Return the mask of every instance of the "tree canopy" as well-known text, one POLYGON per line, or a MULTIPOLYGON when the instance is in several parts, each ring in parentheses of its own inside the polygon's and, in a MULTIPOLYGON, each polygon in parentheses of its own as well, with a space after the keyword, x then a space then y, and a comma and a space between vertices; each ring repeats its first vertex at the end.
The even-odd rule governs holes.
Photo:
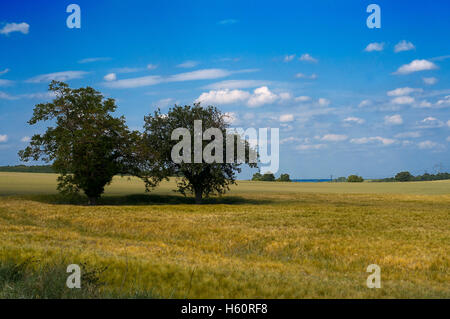
POLYGON ((160 180, 169 176, 177 176, 177 191, 184 195, 192 192, 195 196, 196 203, 201 203, 203 197, 215 194, 222 194, 228 190, 230 185, 236 183, 236 173, 241 172, 241 165, 245 163, 252 167, 256 167, 258 163, 251 161, 251 152, 257 152, 251 149, 247 141, 241 139, 239 135, 231 133, 227 130, 229 126, 223 113, 212 105, 204 108, 197 104, 193 106, 175 106, 169 110, 167 114, 162 114, 159 109, 152 114, 145 117, 143 140, 143 149, 141 155, 142 168, 147 190, 157 184, 160 180), (231 155, 227 151, 226 141, 230 138, 233 142, 233 151, 231 155), (237 150, 241 145, 244 149, 246 155, 239 159, 237 150), (180 136, 187 143, 187 147, 177 148, 180 136), (198 132, 195 128, 195 121, 201 121, 202 131, 198 132), (208 130, 203 131, 204 128, 215 128, 219 130, 214 134, 208 134, 208 130), (196 155, 195 149, 200 137, 200 153, 196 155), (182 161, 173 161, 173 155, 182 157, 182 161), (182 133, 173 135, 179 128, 183 129, 182 133), (231 157, 232 161, 227 161, 231 157))

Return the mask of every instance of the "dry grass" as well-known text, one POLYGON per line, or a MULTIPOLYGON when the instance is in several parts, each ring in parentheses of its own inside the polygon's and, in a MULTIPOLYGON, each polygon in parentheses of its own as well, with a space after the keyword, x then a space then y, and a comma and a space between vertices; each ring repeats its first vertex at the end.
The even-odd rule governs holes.
MULTIPOLYGON (((113 291, 150 290, 159 296, 181 298, 391 298, 449 298, 450 195, 416 195, 418 191, 402 194, 389 184, 391 194, 352 194, 342 183, 343 193, 304 192, 304 188, 321 186, 295 185, 280 183, 268 183, 260 190, 261 183, 241 183, 230 195, 201 206, 189 204, 183 199, 170 193, 170 184, 165 185, 153 196, 117 196, 127 180, 109 188, 110 197, 104 200, 105 205, 94 207, 66 204, 56 196, 17 195, 0 197, 0 259, 21 261, 34 257, 45 263, 63 259, 69 263, 87 263, 96 267, 109 266, 102 276, 105 295, 113 291), (366 285, 366 267, 373 262, 381 267, 382 289, 368 289, 366 285), (174 204, 164 205, 165 200, 169 200, 174 204)), ((434 194, 448 193, 449 182, 422 186, 418 183, 407 183, 426 190, 435 189, 434 194)), ((135 186, 136 181, 129 181, 131 191, 137 193, 135 186)), ((48 175, 34 173, 45 181, 48 175)), ((0 175, 0 186, 7 184, 0 175)), ((322 184, 327 189, 337 186, 322 184)), ((391 183, 404 188, 406 184, 391 183)), ((367 182, 362 187, 373 187, 367 182)))

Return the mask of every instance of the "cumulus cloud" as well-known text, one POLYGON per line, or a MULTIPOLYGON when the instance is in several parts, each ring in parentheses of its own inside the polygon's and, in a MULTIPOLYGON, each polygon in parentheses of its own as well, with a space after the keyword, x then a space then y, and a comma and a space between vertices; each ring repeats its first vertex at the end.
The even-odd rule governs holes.
POLYGON ((240 90, 236 90, 225 89, 223 90, 212 90, 206 93, 202 93, 196 101, 196 102, 200 102, 208 104, 230 104, 245 101, 250 98, 250 93, 240 90))
POLYGON ((365 121, 366 120, 356 117, 348 117, 344 119, 344 122, 349 123, 363 124, 365 121))
POLYGON ((364 51, 368 52, 377 51, 382 51, 384 48, 384 43, 379 43, 376 42, 368 44, 364 50, 364 51))
POLYGON ((407 51, 415 49, 415 46, 411 42, 404 40, 401 41, 395 45, 394 50, 395 54, 396 53, 404 51, 407 51))
POLYGON ((394 139, 385 138, 378 136, 374 137, 366 137, 350 139, 352 140, 349 142, 356 144, 366 144, 376 142, 380 142, 384 145, 390 145, 396 142, 394 139))
POLYGON ((419 128, 438 128, 443 126, 444 124, 444 123, 436 118, 430 116, 425 118, 418 123, 419 124, 419 128))
POLYGON ((73 79, 79 79, 84 77, 89 72, 81 71, 64 71, 62 72, 58 72, 46 74, 39 75, 35 77, 29 79, 25 82, 34 83, 45 83, 49 82, 53 80, 60 81, 67 81, 73 79))
POLYGON ((326 107, 327 106, 331 103, 330 100, 329 100, 325 98, 319 98, 318 101, 318 105, 322 107, 326 107))
POLYGON ((413 97, 407 96, 400 96, 391 100, 392 103, 394 104, 403 105, 412 104, 416 101, 415 100, 413 97))
POLYGON ((157 68, 159 66, 154 64, 149 64, 145 67, 149 70, 152 70, 157 68))
POLYGON ((324 141, 334 142, 343 141, 347 139, 349 137, 345 135, 335 134, 326 134, 320 139, 324 141))
POLYGON ((168 107, 169 106, 173 104, 174 104, 174 99, 170 98, 164 98, 166 99, 161 99, 156 102, 156 106, 162 108, 168 107))
POLYGON ((290 122, 294 120, 294 118, 293 114, 284 114, 279 117, 279 121, 282 122, 290 122))
POLYGON ((189 60, 177 65, 177 67, 182 68, 192 68, 198 65, 200 63, 197 61, 189 60))
POLYGON ((423 82, 428 85, 433 85, 437 83, 438 79, 434 77, 426 77, 422 78, 423 82))
POLYGON ((224 113, 224 119, 226 123, 231 125, 232 124, 236 124, 238 121, 237 114, 234 112, 228 112, 224 113))
POLYGON ((438 67, 432 62, 424 59, 420 60, 416 59, 411 62, 411 63, 400 66, 394 74, 408 74, 421 71, 437 69, 438 67))
POLYGON ((0 86, 11 86, 14 82, 9 80, 1 79, 0 80, 0 86))
POLYGON ((302 54, 299 59, 301 61, 316 63, 318 62, 318 59, 317 59, 313 57, 310 54, 306 53, 304 54, 302 54))
POLYGON ((8 35, 13 32, 19 32, 24 34, 28 34, 30 25, 24 22, 23 22, 21 23, 7 23, 4 27, 0 29, 0 34, 3 34, 8 35))
POLYGON ((435 148, 440 145, 439 144, 435 142, 428 140, 417 143, 420 149, 430 149, 435 148))
POLYGON ((27 142, 31 141, 31 138, 28 136, 24 136, 21 140, 21 142, 27 142))
POLYGON ((291 55, 286 55, 283 60, 284 62, 288 62, 292 61, 295 57, 297 55, 293 54, 291 55))
POLYGON ((307 75, 302 73, 297 73, 296 76, 296 78, 313 79, 311 80, 317 79, 317 74, 313 73, 311 75, 307 75))
POLYGON ((392 125, 398 125, 403 124, 403 120, 401 116, 402 115, 397 114, 390 116, 384 116, 385 124, 392 125))
POLYGON ((301 151, 313 150, 316 150, 321 149, 326 147, 326 145, 324 144, 302 144, 304 145, 299 145, 294 148, 301 151))
POLYGON ((311 100, 311 97, 307 96, 299 96, 294 99, 297 102, 306 102, 311 100))
POLYGON ((436 103, 436 107, 449 107, 450 105, 450 95, 445 96, 443 99, 438 100, 436 103))
POLYGON ((271 92, 267 86, 263 86, 254 90, 254 91, 247 103, 249 107, 257 107, 265 104, 269 104, 274 102, 274 101, 278 99, 277 95, 271 92))
POLYGON ((397 138, 417 138, 421 136, 420 132, 402 132, 404 133, 399 133, 394 136, 397 138))
POLYGON ((404 87, 402 88, 398 88, 387 92, 387 95, 390 96, 403 96, 418 92, 423 92, 423 89, 419 88, 416 88, 404 87))
POLYGON ((291 137, 293 136, 289 137, 288 137, 280 140, 280 144, 283 144, 293 142, 298 142, 302 141, 302 139, 297 137, 291 137))
POLYGON ((446 123, 449 128, 450 128, 450 120, 448 120, 447 123, 446 123))
POLYGON ((106 75, 105 74, 104 79, 106 81, 114 81, 118 78, 117 77, 115 73, 110 73, 106 75))
POLYGON ((358 106, 360 107, 364 107, 372 105, 372 101, 367 99, 366 99, 362 101, 361 101, 358 106))
POLYGON ((8 136, 6 135, 0 135, 0 143, 3 143, 8 141, 8 136))

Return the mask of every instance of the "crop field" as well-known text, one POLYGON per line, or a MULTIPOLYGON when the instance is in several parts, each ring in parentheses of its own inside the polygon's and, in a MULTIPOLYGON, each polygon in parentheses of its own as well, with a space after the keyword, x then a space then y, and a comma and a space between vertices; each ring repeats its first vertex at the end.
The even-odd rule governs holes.
MULTIPOLYGON (((52 265, 79 264, 98 271, 99 297, 208 298, 450 298, 450 181, 395 183, 295 183, 239 181, 226 196, 207 199, 203 205, 194 205, 192 198, 185 198, 173 192, 174 182, 163 182, 153 193, 145 194, 143 182, 133 178, 116 177, 98 206, 85 206, 85 199, 67 199, 56 193, 56 174, 0 173, 0 223, 0 263, 26 264, 27 273, 38 272, 52 265), (367 268, 372 263, 381 267, 381 289, 370 289, 366 286, 367 268)), ((2 280, 2 265, 0 265, 0 297, 19 296, 13 283, 2 280)), ((59 284, 64 287, 67 274, 63 273, 59 284)))

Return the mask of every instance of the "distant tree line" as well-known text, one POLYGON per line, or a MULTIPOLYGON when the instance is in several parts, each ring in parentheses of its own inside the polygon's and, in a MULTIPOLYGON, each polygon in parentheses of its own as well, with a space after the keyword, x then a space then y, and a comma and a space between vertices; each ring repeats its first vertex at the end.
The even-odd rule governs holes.
POLYGON ((289 174, 281 174, 279 178, 275 178, 275 176, 273 173, 269 172, 262 174, 258 172, 254 174, 253 173, 252 181, 276 181, 287 182, 291 182, 291 180, 289 174))
POLYGON ((434 174, 425 173, 422 175, 413 176, 410 172, 406 171, 396 173, 395 177, 386 178, 380 179, 375 179, 371 181, 376 182, 398 182, 421 181, 429 181, 442 180, 446 180, 450 179, 450 173, 445 172, 434 174))
POLYGON ((39 173, 55 173, 55 171, 52 167, 51 165, 33 165, 29 166, 23 165, 17 165, 13 166, 0 166, 0 172, 18 172, 39 173))

